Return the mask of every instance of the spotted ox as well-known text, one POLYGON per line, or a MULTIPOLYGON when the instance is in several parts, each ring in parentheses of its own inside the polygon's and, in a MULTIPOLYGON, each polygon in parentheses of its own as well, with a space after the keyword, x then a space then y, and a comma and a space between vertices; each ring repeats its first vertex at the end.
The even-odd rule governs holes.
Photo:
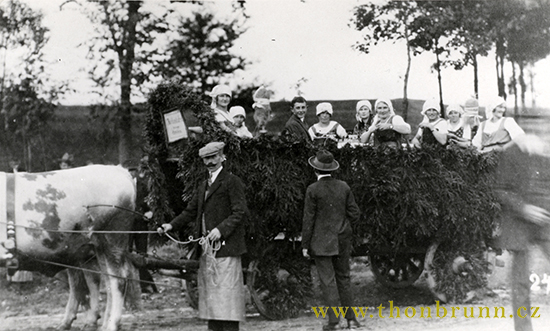
MULTIPOLYGON (((129 257, 128 248, 129 234, 121 232, 131 231, 135 199, 135 185, 128 171, 117 166, 92 165, 84 167, 41 173, 20 173, 12 174, 0 173, 0 249, 9 272, 16 269, 38 271, 48 275, 53 275, 69 266, 86 269, 96 264, 106 280, 107 300, 101 330, 116 331, 120 323, 124 301, 139 305, 139 290, 137 272, 129 257)), ((70 329, 84 295, 79 290, 78 281, 83 272, 73 268, 68 268, 70 293, 64 318, 59 328, 70 329)), ((96 326, 99 316, 99 290, 97 274, 85 271, 83 275, 90 292, 90 307, 84 323, 96 326)))

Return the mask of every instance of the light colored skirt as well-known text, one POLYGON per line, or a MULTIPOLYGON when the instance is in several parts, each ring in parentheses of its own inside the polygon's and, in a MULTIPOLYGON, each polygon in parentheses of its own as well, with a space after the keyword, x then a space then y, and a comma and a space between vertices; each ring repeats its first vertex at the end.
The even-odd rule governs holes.
POLYGON ((199 318, 203 319, 212 320, 245 321, 245 296, 241 257, 228 257, 216 258, 206 255, 202 255, 200 261, 200 267, 198 273, 199 307, 199 318))

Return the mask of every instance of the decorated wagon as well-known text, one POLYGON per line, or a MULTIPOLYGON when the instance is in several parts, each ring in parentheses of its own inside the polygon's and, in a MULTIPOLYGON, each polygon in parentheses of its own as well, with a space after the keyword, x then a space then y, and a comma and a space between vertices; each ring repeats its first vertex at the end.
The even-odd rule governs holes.
MULTIPOLYGON (((398 288, 408 286, 424 274, 432 291, 440 301, 465 301, 471 293, 486 284, 488 270, 487 255, 499 207, 490 188, 496 158, 490 154, 481 155, 470 149, 387 149, 347 144, 343 146, 327 146, 342 166, 334 175, 349 184, 362 211, 361 219, 352 225, 354 232, 354 256, 367 256, 376 279, 384 285, 398 288)), ((208 141, 225 141, 226 167, 244 181, 250 215, 246 227, 248 231, 248 255, 243 259, 246 284, 254 304, 262 315, 271 319, 293 317, 305 308, 312 286, 310 267, 312 262, 302 257, 300 237, 304 196, 307 186, 316 179, 306 160, 316 152, 315 147, 290 141, 285 136, 265 134, 255 139, 242 139, 220 130, 206 102, 187 88, 175 83, 160 84, 149 98, 145 132, 148 160, 144 165, 150 179, 148 201, 154 214, 152 228, 169 221, 182 210, 190 199, 194 188, 207 174, 198 152, 208 141), (194 135, 188 127, 192 117, 202 129, 202 134, 194 135)), ((186 281, 191 306, 197 304, 195 273, 182 267, 181 274, 186 281)), ((186 241, 187 234, 184 230, 179 239, 186 241)), ((165 244, 165 238, 155 244, 165 244)), ((191 248, 182 248, 182 254, 191 248)))

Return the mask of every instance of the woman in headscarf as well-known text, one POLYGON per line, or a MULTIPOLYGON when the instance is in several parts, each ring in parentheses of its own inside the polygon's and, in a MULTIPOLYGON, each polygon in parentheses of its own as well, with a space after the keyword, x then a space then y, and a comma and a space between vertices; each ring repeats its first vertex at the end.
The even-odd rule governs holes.
POLYGON ((216 85, 209 94, 212 98, 211 108, 215 114, 215 120, 219 123, 221 128, 229 132, 235 133, 235 127, 233 119, 229 112, 229 104, 232 97, 232 93, 230 88, 226 85, 216 85))
POLYGON ((362 100, 356 103, 356 116, 357 123, 353 130, 353 134, 359 137, 368 130, 372 123, 374 118, 374 114, 372 111, 371 104, 369 100, 362 100))
POLYGON ((505 117, 506 107, 506 102, 502 97, 498 97, 488 104, 486 111, 487 120, 482 122, 479 129, 472 142, 472 144, 484 153, 494 150, 501 150, 505 149, 511 145, 513 140, 525 133, 521 127, 517 124, 513 118, 509 117, 505 117))
POLYGON ((347 133, 345 129, 338 122, 331 120, 333 113, 333 109, 331 104, 327 102, 322 102, 316 106, 316 114, 319 120, 319 122, 313 125, 309 128, 308 132, 313 141, 315 145, 325 145, 329 142, 335 142, 339 139, 343 139, 347 137, 347 133))
POLYGON ((409 134, 411 131, 410 125, 404 121, 402 117, 395 114, 391 100, 383 98, 376 100, 374 108, 376 113, 372 124, 366 132, 362 134, 360 139, 362 143, 367 143, 373 135, 374 146, 386 146, 395 148, 400 147, 403 139, 403 135, 409 134))
POLYGON ((447 142, 448 124, 446 120, 441 117, 441 109, 438 101, 434 99, 430 99, 425 102, 421 113, 424 117, 422 121, 419 125, 418 131, 412 142, 415 147, 420 148, 424 146, 444 146, 447 142))
POLYGON ((457 145, 461 147, 467 147, 471 145, 471 131, 469 125, 465 122, 464 111, 460 105, 456 104, 452 104, 447 107, 446 113, 448 125, 447 142, 450 144, 457 145))

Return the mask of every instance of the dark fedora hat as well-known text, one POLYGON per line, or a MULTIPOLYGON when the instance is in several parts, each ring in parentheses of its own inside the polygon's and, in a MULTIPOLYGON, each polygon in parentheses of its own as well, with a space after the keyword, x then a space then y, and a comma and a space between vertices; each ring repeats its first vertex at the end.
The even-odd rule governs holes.
POLYGON ((310 157, 308 161, 310 165, 314 168, 318 170, 327 171, 333 171, 339 169, 339 164, 334 158, 333 154, 325 150, 320 150, 322 151, 317 152, 316 156, 310 157))

